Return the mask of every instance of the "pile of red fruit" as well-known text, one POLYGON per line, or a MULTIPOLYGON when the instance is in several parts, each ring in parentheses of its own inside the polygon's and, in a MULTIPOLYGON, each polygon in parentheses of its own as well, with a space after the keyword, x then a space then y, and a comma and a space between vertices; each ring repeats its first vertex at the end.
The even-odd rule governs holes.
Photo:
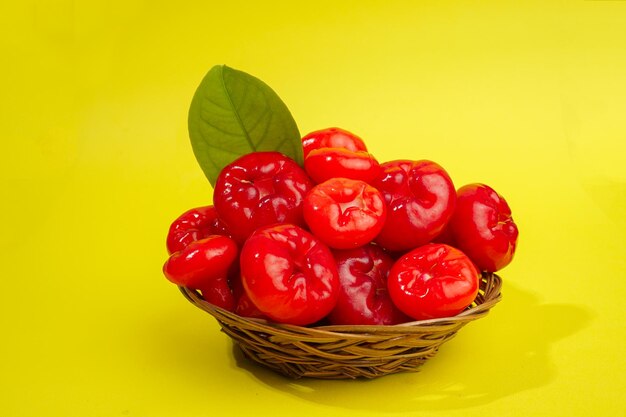
POLYGON ((163 268, 165 276, 177 285, 199 290, 208 302, 239 315, 304 326, 321 323, 349 325, 391 325, 409 321, 453 316, 467 308, 477 296, 482 271, 494 272, 510 264, 515 251, 518 232, 507 203, 496 191, 484 184, 469 184, 456 190, 447 172, 433 161, 398 160, 380 164, 368 151, 360 137, 339 128, 328 128, 303 136, 304 169, 291 159, 277 152, 254 152, 241 157, 222 169, 215 185, 213 205, 189 210, 174 221, 169 230, 167 245, 170 256, 163 268))

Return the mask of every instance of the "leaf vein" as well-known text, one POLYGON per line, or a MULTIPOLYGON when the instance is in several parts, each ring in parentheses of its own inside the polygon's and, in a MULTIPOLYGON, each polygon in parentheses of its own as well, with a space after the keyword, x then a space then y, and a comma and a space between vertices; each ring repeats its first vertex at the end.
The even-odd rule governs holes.
MULTIPOLYGON (((227 87, 224 77, 224 73, 222 69, 220 80, 221 80, 222 84, 225 92, 226 92, 226 96, 231 106, 236 119, 242 130, 245 138, 248 143, 253 150, 254 146, 251 139, 248 134, 246 130, 242 120, 233 102, 231 97, 230 92, 227 87)), ((245 83, 246 87, 247 89, 247 83, 245 83)))

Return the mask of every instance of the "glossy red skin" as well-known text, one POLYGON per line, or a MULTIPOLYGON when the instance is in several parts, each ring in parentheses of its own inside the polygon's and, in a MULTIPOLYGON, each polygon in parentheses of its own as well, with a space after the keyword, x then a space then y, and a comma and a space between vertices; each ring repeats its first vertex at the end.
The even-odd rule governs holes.
POLYGON ((476 297, 479 288, 480 276, 478 271, 470 259, 459 250, 448 245, 431 243, 420 247, 406 254, 396 261, 389 274, 388 281, 388 291, 395 305, 406 314, 416 320, 421 320, 453 316, 459 313, 469 306, 476 297))
POLYGON ((219 219, 216 209, 211 205, 191 209, 180 215, 170 226, 166 243, 167 249, 169 254, 182 250, 192 242, 205 238, 211 235, 219 235, 230 236, 223 222, 219 219))
POLYGON ((311 151, 305 160, 304 166, 307 173, 312 180, 317 184, 332 178, 339 177, 354 179, 370 183, 379 176, 380 168, 378 161, 372 155, 365 151, 352 151, 341 148, 319 148, 311 151))
POLYGON ((306 159, 310 152, 315 149, 324 148, 343 148, 352 151, 367 151, 366 145, 360 137, 346 130, 335 127, 318 130, 305 135, 302 139, 304 158, 306 159))
POLYGON ((339 280, 336 265, 329 248, 318 239, 306 231, 294 225, 282 224, 262 228, 256 231, 245 243, 242 249, 240 259, 242 281, 246 293, 258 310, 276 322, 298 325, 306 325, 316 322, 326 316, 336 305, 339 288, 339 280))
POLYGON ((457 192, 457 206, 449 226, 449 232, 456 246, 468 255, 481 270, 492 272, 498 271, 508 265, 512 260, 516 249, 518 236, 518 229, 512 217, 511 210, 505 199, 489 186, 482 184, 471 184, 461 187, 457 192))
POLYGON ((303 225, 302 204, 304 197, 313 185, 303 169, 291 159, 277 152, 255 152, 241 157, 223 169, 217 179, 214 192, 214 205, 220 217, 235 239, 241 244, 256 229, 269 224, 284 223, 303 225))
POLYGON ((238 259, 236 259, 227 271, 227 276, 226 280, 220 279, 212 281, 209 285, 205 286, 201 289, 204 299, 216 305, 232 312, 236 312, 240 297, 243 292, 243 288, 240 276, 240 269, 238 259))
POLYGON ((164 264, 163 271, 167 279, 178 285, 194 289, 205 289, 219 279, 226 283, 229 270, 236 259, 238 254, 238 248, 235 242, 227 236, 213 235, 206 238, 193 242, 180 251, 173 253, 164 264))
POLYGON ((253 318, 258 318, 267 319, 267 316, 262 313, 254 304, 250 299, 248 295, 244 291, 240 296, 237 301, 234 311, 237 315, 244 317, 253 318))
POLYGON ((335 249, 346 249, 359 247, 371 242, 383 228, 387 212, 381 193, 373 187, 362 181, 343 178, 334 178, 315 186, 305 198, 303 210, 305 220, 313 234, 329 246, 335 249))
POLYGON ((456 199, 456 193, 453 183, 446 171, 439 165, 431 161, 424 160, 418 161, 399 160, 381 164, 381 175, 373 184, 383 194, 388 210, 386 222, 381 232, 376 238, 376 243, 391 251, 406 251, 428 243, 440 233, 449 221, 454 211, 456 199))
POLYGON ((338 325, 393 325, 411 320, 395 307, 387 291, 387 277, 394 263, 393 259, 373 243, 359 248, 347 250, 337 250, 333 251, 338 268, 340 284, 339 298, 337 304, 328 317, 330 323, 338 325))
POLYGON ((229 286, 232 291, 234 302, 234 307, 233 312, 243 317, 268 318, 260 312, 252 302, 245 291, 241 277, 240 271, 239 262, 235 262, 237 266, 236 271, 232 268, 229 274, 229 286))
POLYGON ((218 277, 205 284, 201 285, 200 290, 204 299, 214 305, 235 313, 235 311, 237 302, 234 296, 231 288, 226 277, 218 277))
POLYGON ((451 230, 451 225, 452 217, 446 226, 433 240, 432 243, 441 243, 449 245, 455 247, 457 247, 454 237, 451 230))

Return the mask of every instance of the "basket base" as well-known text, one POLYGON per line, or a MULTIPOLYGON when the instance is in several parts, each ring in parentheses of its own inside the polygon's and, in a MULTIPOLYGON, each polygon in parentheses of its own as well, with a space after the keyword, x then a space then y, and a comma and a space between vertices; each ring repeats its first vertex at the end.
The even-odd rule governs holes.
POLYGON ((332 380, 353 379, 372 379, 391 374, 406 372, 418 372, 426 361, 437 354, 439 348, 433 349, 426 355, 405 360, 400 363, 382 363, 379 365, 372 365, 364 366, 340 364, 332 362, 325 365, 315 364, 303 364, 274 361, 259 357, 254 351, 245 348, 236 343, 236 348, 240 351, 244 358, 254 364, 278 373, 291 379, 311 378, 332 380))
POLYGON ((400 372, 416 372, 429 359, 436 355, 441 345, 455 336, 460 329, 470 322, 484 317, 494 305, 500 301, 501 278, 495 274, 484 273, 481 280, 481 288, 473 304, 457 316, 412 322, 391 326, 332 326, 302 327, 242 317, 206 302, 197 291, 181 288, 182 292, 189 301, 210 314, 218 321, 223 332, 229 336, 247 359, 264 367, 291 378, 344 379, 369 379, 400 372))

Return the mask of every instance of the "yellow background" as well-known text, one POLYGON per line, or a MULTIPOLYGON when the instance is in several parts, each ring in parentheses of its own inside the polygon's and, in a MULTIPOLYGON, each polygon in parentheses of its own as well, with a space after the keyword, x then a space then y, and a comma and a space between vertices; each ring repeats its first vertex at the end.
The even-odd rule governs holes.
POLYGON ((624 308, 626 289, 625 237, 626 232, 626 1, 452 2, 374 1, 263 2, 231 0, 218 2, 78 1, 3 2, 0 6, 1 181, 0 415, 8 417, 291 415, 357 416, 380 415, 451 416, 618 416, 625 410, 626 370, 624 308), (516 260, 502 272, 504 298, 485 319, 469 324, 417 373, 391 376, 372 381, 291 381, 243 362, 211 317, 190 305, 160 273, 166 257, 164 242, 169 222, 186 209, 211 202, 212 191, 194 159, 186 129, 187 110, 196 87, 209 68, 219 62, 250 73, 272 85, 291 110, 302 133, 336 124, 362 136, 380 161, 398 158, 433 159, 445 167, 457 185, 485 181, 509 201, 521 232, 516 260))

